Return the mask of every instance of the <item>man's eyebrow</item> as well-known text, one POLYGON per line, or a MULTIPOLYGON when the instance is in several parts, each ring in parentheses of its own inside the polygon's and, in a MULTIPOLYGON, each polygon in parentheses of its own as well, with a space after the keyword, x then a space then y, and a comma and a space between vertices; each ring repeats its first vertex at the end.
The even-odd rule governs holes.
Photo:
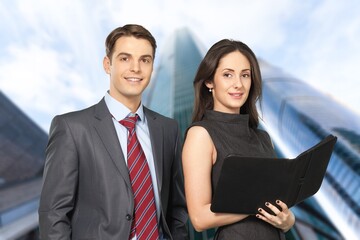
POLYGON ((131 56, 131 54, 124 52, 120 52, 117 56, 117 57, 121 55, 130 56, 131 56))
MULTIPOLYGON (((120 52, 117 56, 117 57, 122 55, 126 56, 130 57, 128 56, 133 56, 129 53, 125 52, 120 52)), ((149 58, 153 59, 153 56, 149 54, 144 54, 146 55, 142 55, 141 58, 149 58)))
POLYGON ((152 59, 154 57, 152 55, 148 54, 144 55, 142 55, 141 58, 148 58, 148 57, 152 59))

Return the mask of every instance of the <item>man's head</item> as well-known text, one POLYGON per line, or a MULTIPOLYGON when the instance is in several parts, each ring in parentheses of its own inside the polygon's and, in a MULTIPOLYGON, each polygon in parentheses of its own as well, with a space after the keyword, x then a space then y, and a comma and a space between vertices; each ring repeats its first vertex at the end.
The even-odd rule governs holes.
POLYGON ((141 101, 141 95, 149 83, 153 69, 154 58, 156 46, 155 40, 148 30, 138 25, 126 25, 112 31, 106 39, 106 55, 103 61, 103 66, 106 72, 110 77, 110 95, 117 100, 125 105, 134 113, 137 109, 141 101))
POLYGON ((134 38, 147 40, 151 45, 153 49, 153 60, 155 57, 156 47, 157 47, 155 38, 152 35, 149 31, 142 26, 140 25, 132 24, 128 24, 123 26, 115 29, 110 33, 106 39, 105 43, 106 51, 106 56, 111 60, 112 55, 114 50, 114 47, 116 42, 120 37, 129 36, 136 37, 134 38))

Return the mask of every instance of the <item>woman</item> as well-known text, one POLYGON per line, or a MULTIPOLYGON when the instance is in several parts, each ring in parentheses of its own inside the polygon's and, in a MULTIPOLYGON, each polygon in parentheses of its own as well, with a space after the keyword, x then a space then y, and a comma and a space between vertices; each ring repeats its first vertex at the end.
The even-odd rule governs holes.
POLYGON ((256 101, 261 99, 261 76, 259 66, 256 57, 250 48, 242 42, 224 39, 216 43, 210 48, 200 65, 194 80, 195 96, 195 101, 192 125, 188 129, 183 149, 183 165, 186 197, 189 214, 192 224, 197 231, 202 231, 211 228, 218 228, 215 239, 264 239, 268 240, 275 239, 285 239, 284 232, 288 231, 295 223, 295 216, 281 200, 276 201, 277 206, 265 202, 267 209, 259 207, 257 216, 241 214, 215 213, 210 210, 212 195, 219 177, 224 158, 229 154, 240 154, 244 156, 265 156, 274 157, 275 153, 269 136, 266 132, 258 129, 259 119, 256 107, 256 101))

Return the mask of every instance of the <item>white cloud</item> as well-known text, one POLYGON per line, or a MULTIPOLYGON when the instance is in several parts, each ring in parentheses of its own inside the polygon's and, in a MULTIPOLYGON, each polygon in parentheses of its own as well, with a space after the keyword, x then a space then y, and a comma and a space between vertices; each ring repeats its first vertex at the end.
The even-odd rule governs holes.
POLYGON ((249 1, 245 0, 241 1, 225 1, 220 2, 216 1, 195 1, 188 10, 187 15, 191 21, 187 22, 190 26, 195 22, 194 30, 204 36, 210 36, 209 40, 205 39, 207 46, 223 38, 232 38, 243 41, 252 46, 256 46, 260 48, 271 48, 280 44, 285 35, 281 28, 281 22, 287 19, 289 14, 292 10, 293 4, 288 1, 281 0, 269 1, 263 1, 259 0, 249 1), (192 20, 196 17, 196 21, 192 20))
POLYGON ((63 112, 82 108, 98 101, 103 95, 108 86, 108 80, 102 69, 102 58, 104 54, 104 41, 108 33, 116 27, 129 23, 144 24, 157 38, 160 54, 167 37, 180 27, 187 26, 207 48, 222 38, 232 38, 244 41, 263 59, 306 81, 328 93, 335 94, 335 98, 355 109, 360 109, 360 96, 354 89, 358 88, 357 77, 360 73, 357 65, 360 61, 360 48, 357 42, 360 37, 360 19, 358 15, 359 3, 355 0, 346 0, 339 4, 336 0, 320 1, 313 3, 282 0, 267 1, 257 0, 224 0, 220 2, 215 0, 183 1, 170 0, 146 1, 117 1, 113 0, 97 1, 77 1, 65 0, 61 1, 33 0, 0 2, 0 14, 1 18, 0 29, 2 33, 0 52, 0 88, 11 94, 12 98, 28 114, 39 114, 43 118, 46 112, 48 116, 63 112), (24 90, 18 86, 26 86, 24 90), (30 106, 31 101, 37 103, 30 106))
MULTIPOLYGON (((62 55, 50 49, 43 49, 36 45, 32 45, 22 48, 10 46, 8 57, 5 61, 1 58, 0 71, 0 85, 5 94, 9 96, 18 105, 28 113, 33 119, 35 114, 41 114, 51 116, 74 109, 74 104, 81 105, 86 105, 92 98, 90 88, 84 88, 89 84, 78 72, 67 64, 72 58, 66 54, 62 55)), ((47 126, 42 127, 47 128, 47 126)))
POLYGON ((360 95, 352 90, 358 88, 360 84, 357 79, 360 74, 360 68, 357 66, 360 61, 360 45, 356 42, 360 37, 360 18, 356 17, 360 8, 360 3, 355 3, 355 1, 346 1, 339 5, 337 1, 322 1, 312 8, 302 20, 304 25, 299 30, 299 39, 293 43, 285 42, 285 46, 291 45, 291 52, 285 49, 283 61, 279 61, 280 65, 287 71, 291 73, 322 91, 331 95, 338 101, 342 103, 354 111, 360 113, 360 95))
POLYGON ((37 5, 32 1, 13 2, 12 8, 5 9, 0 5, 0 12, 7 12, 6 19, 18 31, 8 30, 3 39, 4 43, 0 51, 4 54, 0 61, 0 88, 15 101, 18 106, 34 119, 40 116, 46 120, 41 119, 37 120, 46 130, 50 123, 49 119, 56 114, 74 110, 87 106, 99 100, 107 88, 107 78, 102 69, 103 43, 104 36, 99 43, 99 36, 103 35, 100 24, 95 20, 98 18, 90 18, 92 9, 89 5, 68 1, 61 1, 54 4, 47 1, 37 1, 37 5))

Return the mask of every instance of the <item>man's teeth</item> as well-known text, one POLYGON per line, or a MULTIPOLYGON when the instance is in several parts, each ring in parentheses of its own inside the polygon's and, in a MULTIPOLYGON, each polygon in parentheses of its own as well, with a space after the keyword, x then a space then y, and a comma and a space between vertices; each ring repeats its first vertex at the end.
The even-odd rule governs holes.
POLYGON ((136 82, 142 80, 139 78, 127 78, 128 81, 136 82))

